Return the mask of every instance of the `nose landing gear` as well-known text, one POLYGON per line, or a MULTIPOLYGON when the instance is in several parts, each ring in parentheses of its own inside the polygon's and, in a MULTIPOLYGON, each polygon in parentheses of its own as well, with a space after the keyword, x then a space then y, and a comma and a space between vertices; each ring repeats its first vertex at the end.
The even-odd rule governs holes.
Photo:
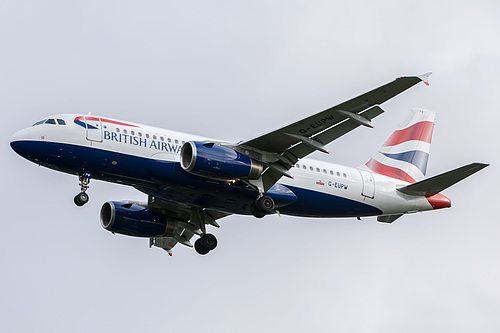
POLYGON ((78 174, 81 188, 81 192, 74 197, 74 203, 78 206, 82 206, 88 202, 89 198, 88 194, 86 194, 86 191, 89 187, 90 180, 91 176, 91 172, 87 171, 82 174, 78 174))

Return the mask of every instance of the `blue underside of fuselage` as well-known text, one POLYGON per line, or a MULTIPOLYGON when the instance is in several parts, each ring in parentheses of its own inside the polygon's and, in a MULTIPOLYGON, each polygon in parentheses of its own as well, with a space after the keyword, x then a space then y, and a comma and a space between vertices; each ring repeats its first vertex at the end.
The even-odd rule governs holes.
MULTIPOLYGON (((66 173, 74 174, 90 171, 93 179, 130 185, 145 193, 168 201, 218 210, 229 213, 240 214, 251 214, 251 207, 259 194, 252 188, 242 182, 233 183, 213 180, 189 174, 180 167, 180 163, 141 157, 90 147, 59 143, 36 141, 16 141, 11 143, 11 147, 20 155, 37 164, 66 173)), ((289 215, 313 217, 344 217, 371 216, 383 214, 380 210, 367 204, 336 196, 292 186, 285 186, 295 194, 297 200, 290 204, 286 201, 285 206, 276 203, 280 213, 289 215)), ((269 196, 273 197, 271 189, 269 196)))

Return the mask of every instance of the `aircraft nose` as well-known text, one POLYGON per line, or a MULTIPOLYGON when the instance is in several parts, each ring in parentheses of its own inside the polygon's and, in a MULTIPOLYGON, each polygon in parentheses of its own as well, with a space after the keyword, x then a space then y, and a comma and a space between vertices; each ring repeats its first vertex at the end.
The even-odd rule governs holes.
POLYGON ((23 157, 28 158, 30 151, 30 143, 29 128, 27 129, 23 129, 13 134, 10 139, 10 145, 11 147, 15 152, 23 157))

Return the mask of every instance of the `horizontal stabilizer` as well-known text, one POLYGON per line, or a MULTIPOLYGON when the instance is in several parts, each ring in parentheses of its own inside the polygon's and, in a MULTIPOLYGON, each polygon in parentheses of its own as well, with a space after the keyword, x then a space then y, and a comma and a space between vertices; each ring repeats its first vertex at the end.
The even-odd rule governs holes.
POLYGON ((378 222, 387 223, 391 223, 393 222, 402 216, 404 215, 402 214, 394 214, 396 215, 392 215, 378 216, 377 219, 378 222))
POLYGON ((490 164, 476 163, 471 163, 471 164, 458 168, 436 176, 432 177, 398 189, 397 190, 405 194, 430 197, 436 194, 479 171, 490 164))

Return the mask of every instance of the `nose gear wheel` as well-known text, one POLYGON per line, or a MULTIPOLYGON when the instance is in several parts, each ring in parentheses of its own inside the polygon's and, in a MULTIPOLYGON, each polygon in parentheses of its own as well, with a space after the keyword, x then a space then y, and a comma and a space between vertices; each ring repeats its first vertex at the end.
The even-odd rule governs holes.
POLYGON ((82 206, 87 203, 89 199, 88 195, 84 192, 82 192, 78 194, 74 197, 74 203, 78 206, 82 206))
POLYGON ((86 192, 89 187, 90 179, 92 174, 88 171, 86 171, 82 174, 78 174, 81 190, 81 192, 74 197, 74 203, 78 206, 82 206, 88 202, 89 201, 89 197, 86 193, 86 192))

